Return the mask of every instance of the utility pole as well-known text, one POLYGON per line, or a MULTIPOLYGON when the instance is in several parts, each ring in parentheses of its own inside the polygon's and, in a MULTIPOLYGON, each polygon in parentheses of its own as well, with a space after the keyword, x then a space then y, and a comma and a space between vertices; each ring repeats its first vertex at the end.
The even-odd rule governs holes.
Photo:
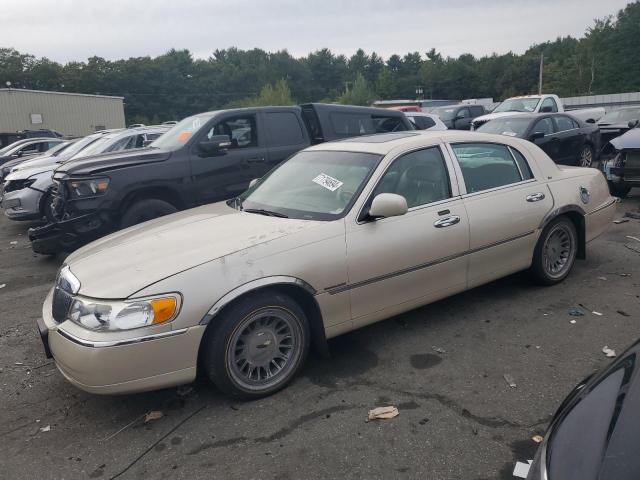
POLYGON ((543 73, 544 59, 544 55, 542 52, 540 57, 539 74, 539 81, 538 94, 541 95, 542 93, 543 73))

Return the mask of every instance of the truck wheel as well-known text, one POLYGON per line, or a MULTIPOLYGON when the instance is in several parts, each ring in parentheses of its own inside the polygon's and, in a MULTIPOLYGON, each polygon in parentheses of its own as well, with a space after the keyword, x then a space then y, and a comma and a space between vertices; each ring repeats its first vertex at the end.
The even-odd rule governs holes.
POLYGON ((134 203, 133 205, 129 207, 121 219, 120 228, 123 229, 150 220, 170 214, 175 213, 178 209, 166 201, 156 199, 145 199, 134 203))
POLYGON ((627 185, 624 183, 618 183, 608 182, 609 184, 610 193, 614 196, 621 198, 625 198, 631 190, 632 187, 627 185))
POLYGON ((588 144, 584 144, 580 151, 579 160, 579 166, 584 167, 591 167, 593 162, 594 156, 594 151, 592 146, 588 144))
POLYGON ((222 391, 232 396, 250 399, 268 396, 285 387, 294 377, 302 366, 309 350, 310 336, 308 323, 305 313, 296 302, 286 295, 271 291, 267 291, 254 294, 242 299, 231 306, 218 317, 211 321, 216 323, 210 326, 203 340, 203 363, 210 380, 222 391))
POLYGON ((545 285, 554 285, 564 280, 572 268, 576 257, 578 242, 576 229, 572 221, 566 217, 559 217, 548 224, 542 232, 535 248, 530 272, 536 282, 545 285))

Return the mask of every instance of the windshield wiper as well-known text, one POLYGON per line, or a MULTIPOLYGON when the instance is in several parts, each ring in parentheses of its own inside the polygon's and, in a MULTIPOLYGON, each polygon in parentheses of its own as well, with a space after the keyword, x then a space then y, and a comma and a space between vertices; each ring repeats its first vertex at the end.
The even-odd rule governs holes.
POLYGON ((284 214, 277 212, 264 209, 253 209, 250 208, 246 209, 241 210, 248 213, 262 214, 261 215, 277 217, 282 218, 288 218, 288 216, 284 214))

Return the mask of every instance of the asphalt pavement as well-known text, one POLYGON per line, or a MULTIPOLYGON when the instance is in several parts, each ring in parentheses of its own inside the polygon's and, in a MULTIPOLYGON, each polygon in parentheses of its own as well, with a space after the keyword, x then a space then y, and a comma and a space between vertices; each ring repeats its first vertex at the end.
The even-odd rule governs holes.
MULTIPOLYGON (((128 396, 101 397, 85 393, 68 384, 45 355, 35 326, 43 300, 63 259, 33 255, 26 234, 29 225, 0 218, 0 478, 97 478, 317 479, 321 478, 511 479, 515 462, 532 459, 537 445, 531 437, 543 433, 550 416, 577 382, 609 362, 601 350, 606 345, 620 353, 640 337, 640 253, 624 245, 640 246, 640 224, 640 219, 613 225, 610 231, 589 245, 587 261, 579 261, 565 283, 552 287, 533 286, 525 274, 517 274, 332 340, 329 360, 313 354, 299 378, 288 388, 272 397, 252 402, 231 401, 202 379, 190 386, 128 396), (365 421, 370 408, 395 405, 401 414, 390 420, 365 421), (586 312, 581 318, 568 315, 572 307, 586 312), (505 373, 514 380, 515 388, 505 382, 505 373)), ((619 206, 617 219, 627 211, 640 211, 640 189, 619 206)))

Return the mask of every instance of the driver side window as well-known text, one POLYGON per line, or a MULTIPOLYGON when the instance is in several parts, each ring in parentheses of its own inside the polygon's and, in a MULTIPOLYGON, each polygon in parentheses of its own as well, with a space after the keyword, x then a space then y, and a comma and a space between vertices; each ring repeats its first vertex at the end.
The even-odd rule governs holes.
POLYGON ((424 205, 446 199, 451 197, 451 193, 448 175, 443 157, 438 146, 409 153, 395 160, 385 173, 374 191, 374 196, 383 193, 392 193, 400 195, 406 199, 408 208, 424 205))
POLYGON ((256 147, 258 144, 257 140, 256 123, 255 115, 247 115, 243 116, 235 117, 225 119, 219 122, 210 129, 206 136, 207 139, 211 139, 214 135, 227 135, 231 141, 230 149, 246 148, 251 147, 256 147))
POLYGON ((549 135, 554 133, 554 127, 552 119, 549 117, 541 119, 537 122, 533 130, 534 133, 541 132, 545 135, 549 135))
POLYGON ((558 109, 555 100, 549 97, 545 99, 541 105, 541 111, 558 112, 558 109), (548 110, 542 110, 546 107, 551 108, 548 110))

